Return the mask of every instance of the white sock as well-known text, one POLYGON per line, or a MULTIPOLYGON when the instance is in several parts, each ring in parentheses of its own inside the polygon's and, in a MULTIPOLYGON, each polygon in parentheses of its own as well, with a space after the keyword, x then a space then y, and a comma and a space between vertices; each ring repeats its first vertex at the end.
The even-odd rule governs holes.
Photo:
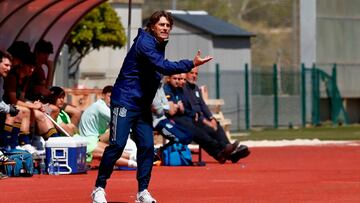
POLYGON ((137 168, 137 162, 133 161, 134 160, 129 160, 128 163, 128 167, 135 168, 137 168))

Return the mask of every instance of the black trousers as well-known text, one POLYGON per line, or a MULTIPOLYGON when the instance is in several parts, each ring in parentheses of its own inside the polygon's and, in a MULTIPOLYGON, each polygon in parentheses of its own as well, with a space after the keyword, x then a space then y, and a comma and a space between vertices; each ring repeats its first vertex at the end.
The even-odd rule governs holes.
POLYGON ((224 130, 221 125, 217 122, 217 129, 216 131, 212 128, 205 124, 201 122, 195 122, 195 125, 202 129, 203 130, 214 139, 215 139, 219 142, 224 146, 225 146, 230 143, 229 139, 228 139, 224 130))
POLYGON ((206 128, 208 126, 203 126, 200 124, 194 123, 191 118, 184 116, 177 116, 170 118, 177 124, 187 129, 192 133, 193 139, 194 142, 200 145, 200 147, 204 149, 208 154, 216 159, 219 153, 225 148, 227 143, 224 139, 218 139, 215 131, 213 129, 212 132, 210 127, 206 128))
POLYGON ((150 121, 147 117, 152 117, 144 115, 142 112, 127 110, 123 107, 111 106, 111 111, 112 113, 110 127, 110 144, 106 147, 102 157, 95 186, 105 188, 106 184, 112 173, 115 163, 121 156, 127 141, 129 135, 130 129, 132 129, 134 141, 137 147, 137 162, 138 164, 137 171, 138 191, 140 192, 147 189, 150 181, 154 155, 153 129, 150 121))

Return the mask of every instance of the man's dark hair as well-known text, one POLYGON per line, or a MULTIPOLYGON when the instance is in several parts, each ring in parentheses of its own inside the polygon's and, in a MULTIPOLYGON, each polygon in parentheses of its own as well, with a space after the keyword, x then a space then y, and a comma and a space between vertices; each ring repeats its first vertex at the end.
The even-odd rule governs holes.
POLYGON ((25 65, 29 65, 36 66, 36 57, 34 53, 30 52, 29 52, 25 54, 24 54, 23 58, 21 58, 22 63, 25 65))
POLYGON ((12 61, 12 57, 8 52, 4 52, 0 50, 0 61, 1 63, 3 59, 6 58, 10 60, 11 61, 12 61))
POLYGON ((17 58, 21 60, 24 60, 24 57, 25 59, 30 51, 31 53, 29 44, 23 41, 16 41, 11 44, 11 45, 7 50, 12 56, 13 57, 17 58))
POLYGON ((65 96, 65 90, 62 88, 58 86, 54 86, 49 89, 49 90, 54 97, 61 97, 65 96))
POLYGON ((46 102, 50 103, 51 104, 55 104, 57 99, 65 96, 65 90, 62 88, 58 86, 54 86, 49 89, 50 91, 50 95, 48 95, 45 101, 46 102))
POLYGON ((157 11, 152 14, 149 19, 146 25, 146 26, 145 30, 151 33, 152 33, 151 27, 155 25, 160 19, 162 17, 164 17, 169 21, 171 29, 173 25, 173 17, 171 13, 163 10, 161 11, 157 11))
POLYGON ((105 86, 102 91, 102 95, 103 94, 111 93, 113 88, 113 86, 109 85, 107 86, 105 86))
POLYGON ((50 54, 53 53, 53 46, 51 42, 43 40, 44 39, 40 39, 36 44, 35 47, 34 52, 46 53, 50 54))

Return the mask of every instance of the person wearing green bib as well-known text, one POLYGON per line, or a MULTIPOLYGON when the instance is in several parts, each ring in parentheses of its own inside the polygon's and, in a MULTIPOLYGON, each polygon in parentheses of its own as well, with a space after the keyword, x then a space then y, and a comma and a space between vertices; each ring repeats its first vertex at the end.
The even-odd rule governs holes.
POLYGON ((78 129, 76 125, 72 122, 71 118, 68 113, 64 111, 64 107, 65 103, 64 98, 65 100, 65 91, 62 87, 54 86, 49 89, 50 90, 50 94, 48 98, 49 102, 49 104, 53 104, 54 105, 60 109, 60 111, 56 119, 57 124, 59 124, 70 136, 78 135, 78 129))

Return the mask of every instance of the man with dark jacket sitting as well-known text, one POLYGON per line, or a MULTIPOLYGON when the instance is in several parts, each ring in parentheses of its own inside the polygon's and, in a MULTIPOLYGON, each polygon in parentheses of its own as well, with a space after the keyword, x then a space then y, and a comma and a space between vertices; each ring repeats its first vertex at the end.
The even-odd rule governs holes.
POLYGON ((191 132, 193 137, 193 141, 199 144, 206 152, 220 163, 225 163, 228 158, 234 151, 238 145, 238 141, 232 144, 229 142, 224 142, 220 140, 215 138, 210 134, 203 129, 194 122, 194 116, 197 114, 191 108, 188 96, 184 94, 183 88, 181 87, 180 76, 182 75, 171 75, 169 78, 168 83, 164 86, 164 90, 169 102, 179 106, 182 110, 178 112, 170 117, 175 123, 187 129, 191 132))
MULTIPOLYGON (((189 117, 191 117, 194 124, 220 143, 224 145, 230 144, 230 142, 226 135, 225 131, 216 119, 214 118, 207 105, 206 105, 199 88, 196 84, 198 77, 198 67, 194 67, 190 72, 186 74, 186 82, 183 88, 184 99, 183 100, 184 105, 189 117)), ((244 158, 249 155, 250 151, 249 151, 247 146, 241 145, 237 142, 237 145, 234 151, 230 155, 226 157, 227 160, 231 160, 232 163, 236 163, 242 158, 244 158)))

